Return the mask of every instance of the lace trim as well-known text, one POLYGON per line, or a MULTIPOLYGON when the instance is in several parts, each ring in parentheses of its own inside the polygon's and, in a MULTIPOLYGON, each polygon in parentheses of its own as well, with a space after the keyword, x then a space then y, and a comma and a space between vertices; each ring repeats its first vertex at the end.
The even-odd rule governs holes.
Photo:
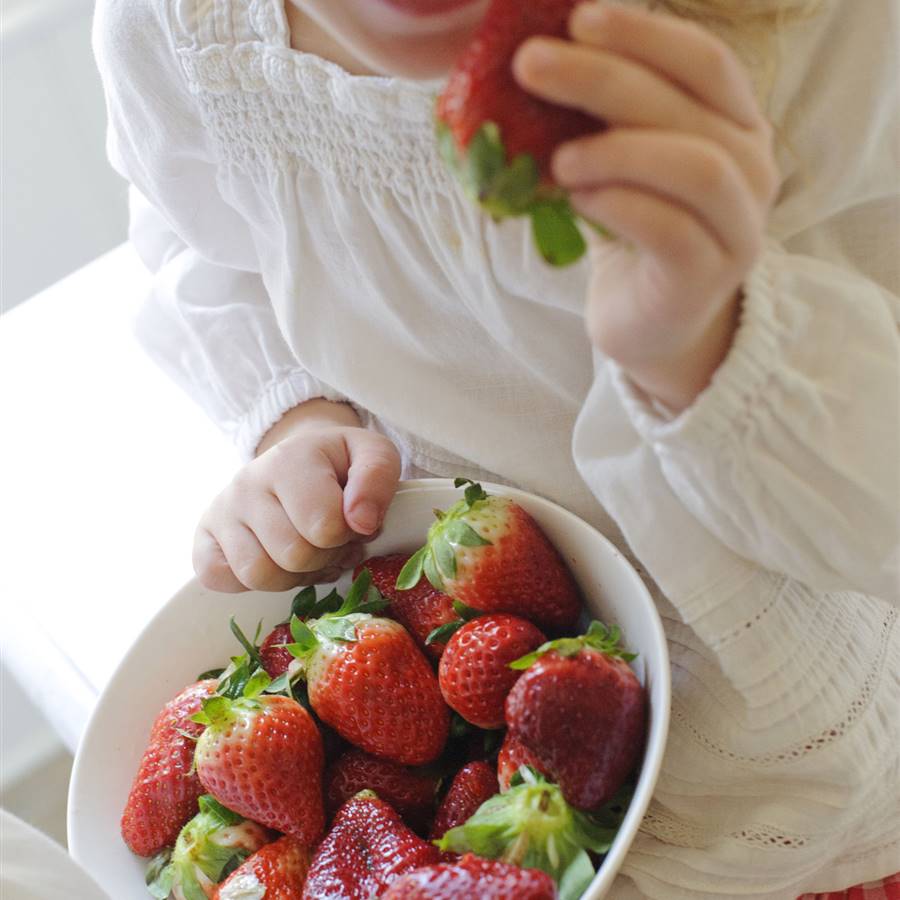
POLYGON ((809 843, 808 837, 792 833, 772 826, 752 823, 738 831, 723 834, 717 826, 704 826, 681 820, 666 812, 656 803, 652 803, 642 822, 640 830, 663 843, 688 849, 703 850, 724 839, 732 840, 744 845, 758 848, 789 851, 805 848, 809 843))
POLYGON ((841 719, 810 738, 776 752, 759 755, 744 755, 721 746, 696 726, 680 704, 673 701, 671 712, 672 719, 710 753, 723 759, 756 767, 772 767, 801 758, 812 752, 820 750, 843 737, 869 706, 876 685, 880 679, 884 665, 891 634, 898 618, 898 609, 890 608, 886 612, 881 628, 878 651, 856 697, 849 705, 841 719))

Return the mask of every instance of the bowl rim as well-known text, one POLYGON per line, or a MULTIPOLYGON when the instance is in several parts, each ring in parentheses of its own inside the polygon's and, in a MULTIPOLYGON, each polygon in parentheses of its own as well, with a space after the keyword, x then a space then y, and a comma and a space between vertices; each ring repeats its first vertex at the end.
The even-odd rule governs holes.
MULTIPOLYGON (((671 703, 671 667, 665 634, 659 613, 647 587, 625 555, 595 527, 564 507, 544 497, 510 486, 481 480, 481 484, 489 493, 524 499, 531 505, 544 505, 576 528, 588 529, 623 566, 628 578, 647 605, 652 646, 659 663, 659 670, 655 675, 659 701, 651 709, 647 739, 636 789, 615 839, 597 873, 580 900, 600 900, 612 884, 635 837, 648 807, 660 774, 669 732, 671 703)), ((88 744, 110 694, 115 690, 135 648, 181 594, 197 589, 198 579, 192 578, 171 595, 146 622, 123 655, 97 699, 76 750, 67 797, 66 829, 69 853, 76 862, 81 862, 81 836, 76 826, 73 801, 80 795, 80 783, 88 766, 83 749, 88 744)), ((451 478, 421 478, 400 481, 395 495, 426 492, 438 488, 455 487, 451 478)))

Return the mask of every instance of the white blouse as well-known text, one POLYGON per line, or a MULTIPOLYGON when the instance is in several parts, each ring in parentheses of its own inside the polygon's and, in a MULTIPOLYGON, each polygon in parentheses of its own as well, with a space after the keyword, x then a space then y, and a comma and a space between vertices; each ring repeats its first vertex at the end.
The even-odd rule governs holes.
POLYGON ((768 246, 747 281, 743 318, 732 349, 710 386, 687 411, 670 421, 647 404, 611 362, 592 352, 582 322, 586 266, 554 271, 537 259, 525 224, 495 224, 479 214, 443 169, 432 134, 433 85, 349 75, 334 64, 292 50, 281 0, 99 0, 95 28, 96 53, 108 96, 110 159, 135 187, 132 240, 157 277, 136 328, 148 349, 250 456, 264 432, 289 408, 312 396, 346 399, 402 448, 406 474, 466 475, 508 482, 553 499, 599 527, 638 563, 654 589, 670 642, 674 682, 672 730, 658 790, 612 896, 660 898, 793 898, 804 891, 837 889, 900 870, 900 408, 897 9, 896 0, 826 1, 822 12, 783 33, 781 66, 768 111, 778 128, 784 186, 770 224, 768 246))

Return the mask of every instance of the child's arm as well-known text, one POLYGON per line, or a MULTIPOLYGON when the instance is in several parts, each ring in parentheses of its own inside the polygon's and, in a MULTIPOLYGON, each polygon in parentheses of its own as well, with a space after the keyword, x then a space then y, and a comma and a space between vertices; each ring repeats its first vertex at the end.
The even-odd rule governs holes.
POLYGON ((95 23, 95 50, 104 85, 109 117, 108 150, 113 166, 132 183, 130 236, 134 245, 154 275, 153 286, 137 322, 137 335, 148 351, 233 439, 249 462, 213 502, 197 529, 194 557, 198 573, 205 585, 218 590, 285 589, 330 568, 348 565, 358 553, 358 538, 375 532, 400 476, 398 451, 383 437, 365 430, 343 396, 305 371, 285 342, 261 277, 250 227, 224 199, 217 184, 215 160, 165 25, 169 4, 99 2, 95 23), (365 513, 366 501, 374 505, 374 513, 365 513))
MULTIPOLYGON (((763 242, 773 185, 769 136, 736 61, 713 36, 683 22, 625 8, 581 9, 573 18, 574 45, 542 40, 519 53, 517 74, 529 88, 550 99, 587 109, 611 123, 608 132, 564 146, 554 162, 579 208, 630 241, 631 247, 595 240, 596 277, 586 309, 590 337, 606 357, 576 434, 576 457, 605 504, 615 512, 615 483, 622 483, 624 435, 613 440, 609 404, 621 404, 633 429, 654 458, 674 499, 737 555, 823 590, 848 589, 897 598, 900 474, 900 355, 897 268, 881 267, 882 284, 864 275, 866 259, 884 259, 897 244, 896 81, 853 94, 854 111, 868 131, 837 134, 827 106, 818 110, 826 159, 837 171, 818 173, 806 199, 816 257, 790 253, 782 242, 763 242), (829 209, 832 195, 843 197, 843 207, 829 209)), ((852 82, 851 72, 831 72, 832 83, 852 82)), ((828 65, 853 65, 847 53, 828 65)))

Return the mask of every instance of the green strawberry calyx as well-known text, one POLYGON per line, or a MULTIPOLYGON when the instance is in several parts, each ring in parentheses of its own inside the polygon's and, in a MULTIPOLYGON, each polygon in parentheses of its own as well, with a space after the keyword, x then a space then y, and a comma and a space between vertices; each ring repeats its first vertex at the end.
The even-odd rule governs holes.
POLYGON ((358 640, 357 625, 372 620, 374 614, 379 613, 388 606, 388 601, 384 599, 372 582, 371 572, 364 568, 350 586, 344 599, 333 592, 317 605, 310 606, 310 614, 319 613, 318 617, 304 621, 295 613, 291 615, 290 626, 293 643, 284 645, 294 657, 306 662, 324 642, 352 643, 358 640))
POLYGON ((528 868, 538 868, 550 875, 557 883, 561 900, 573 900, 580 897, 595 874, 589 853, 607 853, 616 832, 615 828, 604 827, 566 802, 560 789, 530 768, 523 766, 507 792, 490 798, 462 825, 449 830, 436 844, 440 850, 461 853, 469 852, 528 868))
POLYGON ((272 693, 273 680, 262 668, 255 668, 251 674, 249 662, 236 658, 237 664, 231 674, 223 677, 216 694, 203 700, 200 711, 190 717, 192 721, 203 725, 223 728, 233 722, 241 715, 261 709, 263 704, 260 698, 264 693, 272 693))
MULTIPOLYGON (((444 161, 457 178, 467 195, 476 202, 497 222, 510 217, 528 216, 531 220, 533 237, 540 253, 549 264, 560 267, 573 263, 582 257, 586 249, 586 243, 578 227, 578 220, 564 191, 541 180, 538 164, 531 154, 521 153, 509 160, 498 125, 492 121, 484 122, 475 133, 464 150, 460 151, 450 128, 438 119, 436 124, 439 150, 444 161)), ((604 229, 593 226, 600 234, 606 234, 604 229)))
POLYGON ((571 657, 585 649, 598 651, 611 658, 619 658, 629 663, 639 655, 625 651, 621 643, 621 631, 617 625, 610 627, 595 619, 590 625, 587 632, 579 637, 569 638, 562 638, 544 643, 534 651, 510 663, 509 668, 516 670, 525 670, 545 654, 552 651, 563 657, 571 657))
POLYGON ((445 591, 445 579, 451 580, 456 577, 457 567, 456 554, 459 547, 472 547, 492 545, 490 541, 481 536, 465 519, 471 511, 481 509, 491 498, 478 483, 462 478, 455 478, 454 483, 457 488, 467 485, 464 497, 445 511, 435 510, 436 521, 429 529, 426 544, 410 557, 399 573, 396 584, 398 589, 407 590, 417 586, 423 574, 437 590, 445 591))
POLYGON ((182 829, 174 847, 168 849, 149 862, 145 877, 149 893, 159 900, 167 899, 176 886, 185 900, 208 900, 203 884, 216 884, 223 880, 266 840, 267 836, 262 828, 223 806, 210 795, 203 795, 198 799, 199 811, 182 829), (247 826, 245 834, 240 830, 243 825, 247 826))

